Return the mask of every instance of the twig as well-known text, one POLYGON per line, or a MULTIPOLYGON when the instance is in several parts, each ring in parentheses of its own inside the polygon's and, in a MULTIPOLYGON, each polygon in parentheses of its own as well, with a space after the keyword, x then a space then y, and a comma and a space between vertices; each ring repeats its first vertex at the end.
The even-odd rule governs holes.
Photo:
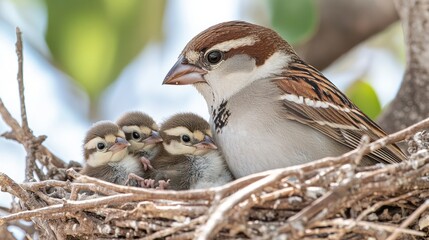
MULTIPOLYGON (((22 127, 24 135, 28 138, 24 140, 30 141, 33 140, 31 134, 28 124, 26 109, 25 104, 24 88, 23 75, 23 53, 22 34, 19 28, 17 26, 16 31, 17 40, 16 45, 16 52, 18 59, 18 72, 17 77, 19 88, 20 103, 21 109, 22 127)), ((25 177, 25 181, 30 181, 34 179, 34 175, 33 174, 36 163, 34 162, 36 161, 34 149, 33 144, 24 144, 27 151, 26 162, 25 177)))
POLYGON ((214 237, 222 226, 227 223, 223 220, 225 216, 229 216, 231 209, 239 203, 247 198, 259 190, 272 183, 286 176, 296 174, 296 172, 310 169, 314 169, 348 162, 360 156, 379 149, 388 145, 405 139, 417 132, 429 127, 429 118, 424 120, 396 133, 388 135, 369 144, 360 145, 362 146, 338 157, 328 157, 306 164, 287 168, 268 171, 264 173, 269 172, 270 176, 253 183, 237 192, 226 199, 223 203, 216 207, 215 206, 206 224, 199 229, 198 234, 198 239, 206 239, 214 237))
POLYGON ((16 40, 16 52, 18 60, 18 68, 17 79, 19 88, 19 92, 22 124, 20 125, 11 115, 4 105, 0 98, 0 113, 4 121, 12 128, 11 132, 4 133, 3 136, 9 139, 14 139, 23 145, 27 153, 26 161, 25 180, 30 181, 34 179, 34 170, 42 179, 44 178, 42 172, 35 169, 37 157, 43 158, 45 156, 57 167, 64 167, 65 165, 64 161, 63 161, 53 154, 43 146, 41 145, 46 137, 44 136, 35 137, 32 133, 31 129, 29 128, 25 103, 25 101, 23 71, 23 50, 22 33, 21 31, 17 26, 16 31, 17 42, 16 40))
POLYGON ((400 235, 402 231, 418 218, 428 207, 429 209, 429 200, 427 200, 418 208, 403 222, 401 224, 398 229, 397 227, 393 232, 386 240, 394 240, 400 235))
MULTIPOLYGON (((336 204, 332 204, 333 201, 346 198, 350 193, 349 189, 356 184, 356 178, 349 179, 341 181, 341 185, 326 193, 321 197, 313 202, 311 205, 303 209, 298 213, 289 219, 288 220, 288 225, 292 227, 295 226, 301 226, 311 219, 311 218, 317 214, 321 217, 320 213, 322 210, 327 213, 331 211, 327 210, 329 211, 325 211, 330 208, 336 208, 340 207, 336 204)), ((364 155, 365 147, 368 146, 369 138, 363 138, 361 144, 356 150, 356 161, 360 161, 364 155)))
POLYGON ((0 172, 0 186, 4 189, 5 189, 14 196, 17 197, 27 205, 30 209, 35 208, 40 206, 40 204, 30 195, 23 189, 18 184, 5 174, 0 172))
POLYGON ((364 217, 380 208, 380 207, 394 203, 407 198, 415 195, 420 193, 422 192, 418 190, 414 190, 416 191, 409 192, 394 198, 391 198, 384 201, 378 202, 370 207, 364 210, 356 219, 357 221, 361 221, 364 217))
POLYGON ((330 219, 332 220, 327 220, 320 222, 314 226, 321 227, 338 226, 343 228, 347 228, 347 229, 351 226, 360 226, 364 228, 372 228, 378 231, 383 231, 392 232, 399 231, 399 233, 401 233, 408 234, 416 236, 426 236, 426 234, 422 232, 414 230, 408 229, 399 229, 395 226, 392 226, 383 224, 379 224, 371 222, 355 220, 347 219, 330 219))
POLYGON ((0 226, 0 236, 2 236, 2 239, 5 240, 17 240, 17 238, 8 230, 6 226, 0 226))
POLYGON ((17 77, 19 88, 20 103, 21 109, 22 126, 23 130, 27 133, 30 133, 27 117, 25 102, 24 88, 23 77, 23 48, 22 37, 22 33, 19 27, 16 27, 16 35, 17 39, 16 46, 16 52, 18 59, 18 72, 17 77))
POLYGON ((279 169, 277 170, 273 170, 271 174, 262 179, 247 186, 240 190, 236 193, 228 197, 223 203, 218 206, 213 206, 208 220, 206 224, 200 227, 197 231, 197 239, 201 239, 201 240, 213 238, 213 237, 220 229, 220 228, 226 224, 225 218, 231 214, 230 210, 240 202, 263 188, 270 183, 280 180, 283 176, 281 174, 285 169, 279 169))
MULTIPOLYGON (((369 213, 374 212, 380 208, 380 207, 391 204, 410 197, 415 195, 421 193, 421 190, 414 190, 416 191, 409 192, 400 196, 388 199, 384 201, 378 202, 365 210, 359 214, 355 221, 354 221, 350 224, 348 226, 345 230, 350 231, 350 229, 353 229, 355 225, 353 224, 360 222, 363 218, 369 214, 369 213)), ((338 239, 341 239, 346 232, 344 231, 338 235, 338 239)))
POLYGON ((0 211, 2 211, 7 214, 10 214, 11 213, 11 209, 7 207, 4 206, 0 206, 0 211))
MULTIPOLYGON (((0 114, 5 123, 11 127, 13 131, 4 133, 0 135, 8 139, 14 140, 20 143, 25 147, 28 143, 27 138, 35 138, 32 134, 31 131, 26 134, 30 134, 30 137, 25 137, 26 135, 23 130, 19 124, 12 116, 5 106, 1 98, 0 99, 0 114)), ((54 166, 58 168, 65 168, 66 165, 64 161, 59 158, 44 146, 39 144, 37 153, 35 154, 41 157, 47 157, 54 166)), ((35 142, 41 144, 41 140, 45 140, 43 135, 41 138, 36 138, 36 139, 35 142)))
POLYGON ((103 205, 114 204, 120 204, 127 201, 138 201, 145 200, 144 196, 137 195, 131 193, 125 194, 112 196, 102 197, 95 199, 86 200, 78 201, 66 201, 62 204, 51 205, 46 207, 39 208, 34 210, 30 210, 17 213, 11 214, 7 216, 0 217, 0 226, 6 222, 22 219, 29 219, 33 217, 40 216, 45 216, 52 214, 57 214, 62 213, 64 214, 68 212, 102 207, 103 205))
POLYGON ((14 132, 18 132, 22 129, 21 128, 18 122, 14 119, 10 113, 6 108, 1 98, 0 99, 0 113, 4 122, 10 126, 14 132))
POLYGON ((181 230, 194 227, 195 226, 204 222, 207 217, 206 216, 202 216, 200 217, 192 220, 188 223, 184 223, 180 225, 171 227, 163 230, 161 230, 153 234, 143 238, 143 240, 151 240, 156 239, 163 238, 169 235, 171 235, 180 231, 181 230))
MULTIPOLYGON (((50 180, 45 180, 47 181, 38 182, 34 182, 24 183, 20 184, 21 187, 27 191, 38 192, 43 188, 57 187, 61 188, 66 189, 73 192, 73 188, 78 188, 75 190, 80 191, 89 191, 97 193, 104 195, 114 195, 118 193, 116 192, 111 190, 95 184, 85 183, 79 183, 66 181, 50 180)), ((78 193, 77 191, 76 194, 78 193)))
POLYGON ((19 228, 27 234, 32 235, 36 232, 36 228, 35 230, 33 223, 32 225, 27 225, 22 223, 18 221, 16 222, 10 223, 9 226, 14 226, 19 228))
POLYGON ((215 194, 213 190, 206 190, 208 189, 200 190, 178 191, 169 190, 165 190, 147 189, 127 186, 123 186, 111 183, 95 178, 78 174, 72 169, 66 170, 69 175, 76 177, 77 175, 78 177, 76 181, 84 183, 92 183, 110 190, 121 193, 131 193, 140 194, 146 197, 147 200, 152 199, 178 200, 211 200, 215 194))
POLYGON ((296 173, 302 171, 307 168, 314 169, 319 165, 326 166, 332 165, 336 162, 343 161, 354 160, 355 156, 360 157, 364 154, 365 148, 366 145, 361 145, 361 147, 343 155, 341 157, 333 158, 326 158, 310 163, 281 169, 271 170, 271 174, 264 178, 245 187, 229 197, 221 204, 218 206, 213 206, 213 210, 206 224, 200 228, 197 234, 200 240, 212 238, 226 223, 223 219, 231 214, 231 209, 242 201, 271 183, 276 182, 288 175, 291 176, 296 175, 296 173))

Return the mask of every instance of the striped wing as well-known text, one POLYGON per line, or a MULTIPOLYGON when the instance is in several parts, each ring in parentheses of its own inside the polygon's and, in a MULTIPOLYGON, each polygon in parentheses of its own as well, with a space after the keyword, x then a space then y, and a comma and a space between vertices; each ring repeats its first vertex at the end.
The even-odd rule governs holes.
MULTIPOLYGON (((284 101, 284 106, 286 109, 288 118, 310 126, 316 129, 337 141, 351 148, 357 147, 363 135, 368 135, 372 141, 380 138, 386 136, 385 132, 374 122, 363 113, 342 93, 327 79, 316 69, 297 59, 289 65, 287 70, 282 77, 272 79, 283 92, 283 95, 279 98, 284 101)), ((393 163, 400 162, 406 158, 403 152, 395 145, 390 145, 386 147, 369 154, 369 157, 381 163, 393 163)))

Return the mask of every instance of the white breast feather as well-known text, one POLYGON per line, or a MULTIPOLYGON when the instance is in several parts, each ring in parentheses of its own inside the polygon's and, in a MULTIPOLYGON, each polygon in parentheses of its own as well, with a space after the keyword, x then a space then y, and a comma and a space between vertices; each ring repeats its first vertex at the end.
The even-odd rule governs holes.
POLYGON ((193 160, 196 171, 201 171, 200 177, 195 184, 191 184, 190 189, 198 189, 214 187, 220 186, 233 180, 229 170, 227 168, 224 160, 220 154, 216 151, 211 151, 202 157, 198 157, 193 160))
POLYGON ((113 166, 114 167, 123 169, 126 173, 127 176, 129 173, 135 173, 138 175, 142 173, 142 165, 138 158, 135 157, 131 155, 127 155, 124 159, 118 162, 109 163, 109 165, 113 166))

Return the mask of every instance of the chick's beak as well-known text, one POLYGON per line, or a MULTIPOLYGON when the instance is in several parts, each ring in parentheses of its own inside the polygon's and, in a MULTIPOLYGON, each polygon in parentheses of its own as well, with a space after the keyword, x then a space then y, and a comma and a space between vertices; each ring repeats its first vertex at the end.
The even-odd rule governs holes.
POLYGON ((209 136, 205 135, 203 140, 193 146, 197 148, 198 149, 213 149, 213 150, 217 149, 217 147, 214 142, 212 138, 209 136))
POLYGON ((119 137, 116 137, 115 142, 108 150, 113 152, 114 153, 118 152, 118 151, 122 150, 127 147, 130 146, 130 143, 123 138, 119 137))
POLYGON ((180 56, 178 60, 168 73, 165 78, 162 84, 170 84, 183 85, 192 84, 200 82, 206 82, 202 76, 208 72, 201 68, 189 63, 184 56, 180 56))
POLYGON ((155 144, 163 141, 163 140, 157 131, 152 130, 150 135, 149 137, 142 140, 142 142, 146 145, 155 144))

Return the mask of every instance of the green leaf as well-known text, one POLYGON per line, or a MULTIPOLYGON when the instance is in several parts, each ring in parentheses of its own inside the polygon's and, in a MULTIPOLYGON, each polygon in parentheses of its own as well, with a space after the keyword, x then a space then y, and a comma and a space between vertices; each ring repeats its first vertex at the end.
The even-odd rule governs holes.
POLYGON ((149 40, 159 40, 162 34, 162 23, 165 0, 150 0, 146 1, 134 0, 121 1, 109 0, 45 0, 48 14, 48 21, 46 35, 46 41, 55 63, 87 92, 92 100, 97 100, 103 90, 113 82, 127 65, 140 53, 149 40))
POLYGON ((274 28, 279 32, 281 36, 285 39, 291 44, 295 44, 309 38, 314 33, 317 23, 318 17, 317 6, 315 0, 269 0, 269 6, 271 13, 271 23, 274 28))
POLYGON ((352 85, 347 88, 345 92, 347 96, 351 99, 354 104, 356 105, 369 117, 374 120, 381 112, 381 105, 378 98, 376 93, 372 86, 368 83, 362 80, 356 80, 352 85))

